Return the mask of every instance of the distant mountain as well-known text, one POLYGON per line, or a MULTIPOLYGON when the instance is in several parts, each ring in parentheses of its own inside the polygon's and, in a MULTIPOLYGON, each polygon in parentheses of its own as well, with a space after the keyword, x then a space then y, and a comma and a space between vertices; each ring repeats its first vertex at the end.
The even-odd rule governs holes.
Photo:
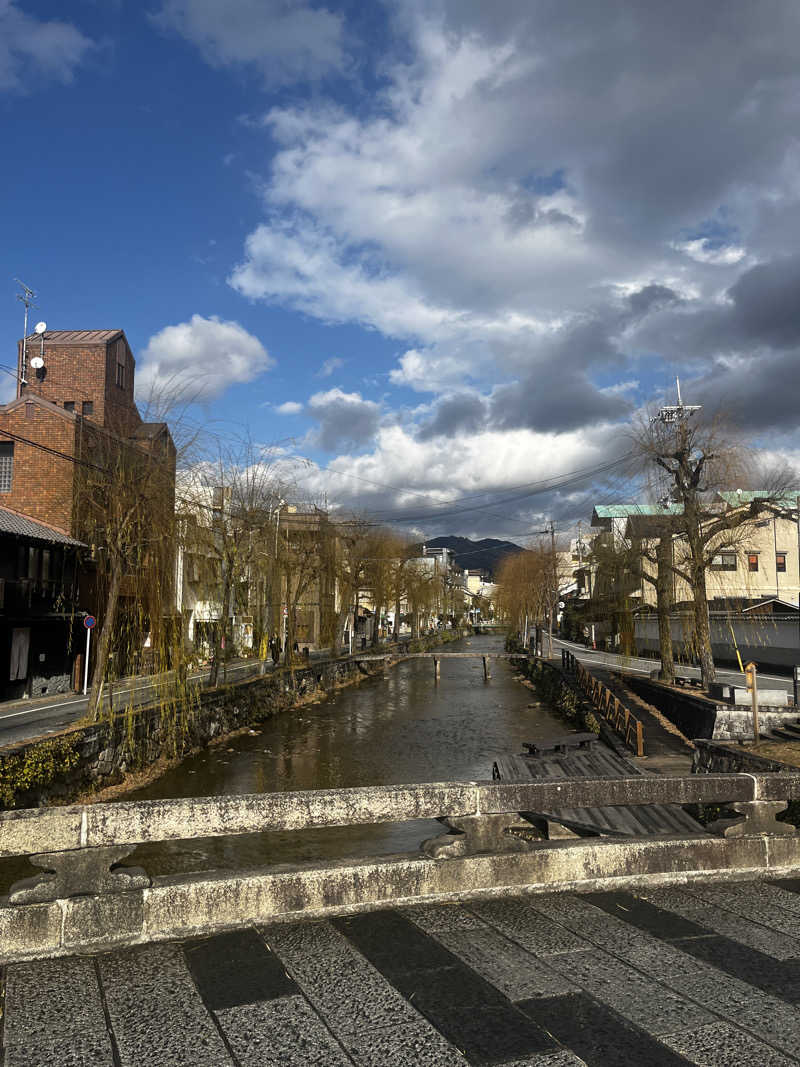
POLYGON ((494 576, 503 558, 507 555, 521 551, 520 546, 508 541, 489 538, 476 541, 456 536, 440 536, 424 542, 430 547, 444 547, 453 551, 456 564, 463 569, 481 569, 494 576))

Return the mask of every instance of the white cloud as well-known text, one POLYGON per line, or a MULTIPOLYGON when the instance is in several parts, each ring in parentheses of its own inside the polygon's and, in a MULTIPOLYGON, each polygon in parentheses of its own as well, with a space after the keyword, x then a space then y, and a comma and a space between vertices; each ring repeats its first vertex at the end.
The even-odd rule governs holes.
POLYGON ((747 254, 745 249, 735 246, 728 246, 716 247, 705 237, 696 239, 673 243, 673 247, 678 251, 684 253, 699 263, 728 266, 738 264, 745 259, 747 254))
POLYGON ((332 357, 324 361, 320 369, 317 373, 317 377, 324 378, 329 377, 338 369, 344 366, 345 361, 339 357, 332 357))
POLYGON ((71 23, 54 19, 42 20, 25 13, 11 0, 0 0, 0 90, 15 90, 30 91, 44 81, 50 80, 66 83, 72 81, 75 71, 94 47, 94 42, 71 23))
POLYGON ((253 381, 275 364, 260 341, 236 322, 222 320, 215 316, 207 318, 194 314, 190 321, 166 327, 151 337, 141 356, 136 378, 138 396, 145 397, 152 392, 179 395, 186 400, 207 400, 219 395, 232 385, 253 381))
MULTIPOLYGON (((487 450, 507 457, 507 442, 532 442, 554 456, 574 453, 576 427, 626 421, 637 398, 672 376, 665 360, 697 375, 719 356, 749 355, 760 346, 800 346, 794 270, 780 266, 800 239, 796 105, 795 42, 800 31, 800 7, 792 0, 776 0, 768 20, 751 5, 710 6, 701 32, 692 0, 676 0, 670 7, 576 0, 570 5, 433 0, 396 6, 393 28, 402 46, 381 56, 376 65, 378 91, 352 108, 318 94, 274 108, 250 121, 251 134, 278 146, 260 183, 264 216, 251 232, 228 282, 246 297, 296 309, 326 323, 357 323, 399 341, 388 384, 432 395, 434 440, 419 441, 415 416, 404 433, 419 445, 420 478, 433 478, 427 456, 464 457, 502 478, 487 450), (480 455, 462 435, 438 435, 463 415, 482 427, 480 455), (758 300, 735 288, 750 272, 758 300), (761 286, 752 265, 777 266, 761 286), (467 404, 464 393, 480 394, 486 405, 467 404)), ((367 421, 382 442, 393 419, 385 405, 367 421)), ((405 439, 397 484, 408 484, 414 452, 405 439)), ((397 468, 396 458, 377 444, 373 474, 380 482, 379 462, 397 468)), ((347 447, 334 431, 317 438, 347 447)), ((329 408, 343 412, 347 403, 340 396, 329 408)))
POLYGON ((321 7, 314 7, 299 0, 198 0, 163 0, 162 7, 150 18, 162 30, 177 32, 200 50, 207 62, 215 67, 250 66, 257 67, 266 83, 288 83, 300 78, 318 79, 341 68, 344 61, 341 17, 321 7))
POLYGON ((287 401, 275 407, 275 411, 279 414, 284 415, 293 415, 301 413, 303 410, 303 404, 293 401, 287 401))
POLYGON ((541 434, 527 429, 461 434, 455 438, 419 441, 404 427, 396 424, 382 426, 370 453, 341 455, 326 462, 326 469, 303 475, 302 482, 314 495, 325 495, 343 511, 364 509, 376 517, 433 533, 457 529, 480 535, 521 536, 542 525, 543 517, 562 512, 579 515, 586 503, 579 486, 560 496, 554 493, 525 496, 517 487, 572 472, 607 460, 614 433, 607 428, 563 434, 541 434), (467 493, 471 500, 460 507, 489 503, 489 508, 461 511, 449 502, 467 493), (504 500, 509 495, 514 501, 491 506, 492 499, 504 500))

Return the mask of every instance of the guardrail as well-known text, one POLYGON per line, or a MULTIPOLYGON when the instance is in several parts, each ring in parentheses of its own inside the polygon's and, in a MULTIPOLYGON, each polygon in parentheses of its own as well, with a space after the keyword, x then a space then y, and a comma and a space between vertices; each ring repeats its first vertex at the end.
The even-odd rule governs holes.
POLYGON ((44 872, 15 884, 0 904, 0 962, 201 934, 212 930, 300 915, 321 915, 424 899, 455 899, 504 894, 514 889, 589 888, 608 885, 663 884, 702 874, 719 877, 800 871, 800 840, 793 826, 775 819, 791 799, 800 799, 800 774, 714 774, 683 777, 639 776, 622 779, 581 779, 511 783, 451 782, 316 791, 140 801, 0 813, 0 857, 28 856, 44 872), (423 843, 419 853, 281 866, 245 871, 212 871, 152 878, 140 868, 119 866, 138 844, 275 831, 385 823, 435 818, 445 823, 448 831, 423 843), (729 804, 744 818, 712 825, 707 836, 683 837, 539 839, 531 822, 519 815, 581 806, 729 804))
POLYGON ((592 675, 568 649, 562 648, 562 666, 565 671, 574 675, 578 685, 591 702, 593 706, 622 739, 628 748, 640 757, 645 755, 644 729, 642 724, 607 686, 592 675))

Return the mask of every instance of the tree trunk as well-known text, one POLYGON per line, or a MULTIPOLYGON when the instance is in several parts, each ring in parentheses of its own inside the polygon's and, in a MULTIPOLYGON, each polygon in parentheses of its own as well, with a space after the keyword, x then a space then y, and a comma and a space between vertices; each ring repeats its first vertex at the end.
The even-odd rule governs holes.
POLYGON ((706 691, 715 679, 715 667, 711 645, 706 582, 704 545, 702 539, 695 492, 691 491, 684 496, 684 506, 687 538, 690 555, 690 572, 694 606, 695 638, 695 646, 701 673, 701 685, 706 691))
POLYGON ((656 589, 659 644, 661 662, 660 679, 668 684, 673 684, 675 679, 673 646, 672 641, 670 616, 672 607, 672 573, 671 569, 672 537, 669 535, 660 537, 656 547, 657 566, 656 589))
POLYGON ((379 633, 381 613, 383 605, 380 603, 376 603, 375 608, 372 642, 371 641, 373 647, 378 647, 379 643, 379 633))
POLYGON ((701 561, 700 567, 692 567, 694 582, 694 606, 696 645, 701 674, 701 683, 704 690, 708 690, 710 685, 715 679, 715 666, 711 646, 710 627, 705 575, 705 569, 701 561))
POLYGON ((98 721, 100 713, 100 695, 109 653, 111 638, 115 623, 123 568, 121 558, 115 557, 112 562, 112 567, 104 614, 102 629, 100 633, 95 656, 95 662, 88 704, 88 711, 93 721, 98 721))
POLYGON ((227 567, 224 575, 223 588, 222 613, 219 626, 214 628, 214 645, 213 656, 209 678, 209 685, 212 689, 218 685, 219 668, 223 652, 223 641, 227 645, 226 639, 228 635, 228 619, 230 610, 232 593, 232 568, 227 567))

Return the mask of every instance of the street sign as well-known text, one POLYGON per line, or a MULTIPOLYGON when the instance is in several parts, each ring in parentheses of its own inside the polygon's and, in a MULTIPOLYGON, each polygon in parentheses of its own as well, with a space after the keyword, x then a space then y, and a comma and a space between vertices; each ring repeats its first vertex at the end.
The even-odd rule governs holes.
POLYGON ((283 609, 283 616, 284 618, 288 616, 288 610, 285 606, 283 609))
POLYGON ((86 629, 89 630, 95 627, 97 621, 95 617, 90 615, 88 615, 84 618, 83 622, 86 629))

